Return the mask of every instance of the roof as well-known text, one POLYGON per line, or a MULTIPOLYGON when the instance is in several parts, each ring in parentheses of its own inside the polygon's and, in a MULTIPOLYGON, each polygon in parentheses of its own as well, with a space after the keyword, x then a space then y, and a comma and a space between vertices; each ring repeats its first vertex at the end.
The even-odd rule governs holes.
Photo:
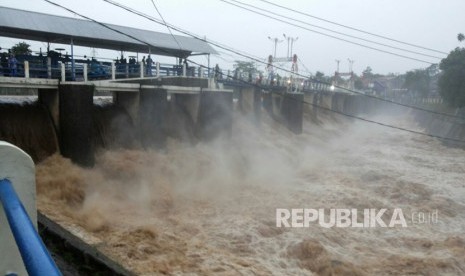
POLYGON ((175 35, 176 40, 169 34, 134 28, 110 24, 104 24, 123 33, 123 34, 111 30, 97 23, 91 21, 47 14, 10 8, 0 6, 0 36, 56 43, 70 44, 72 37, 74 45, 107 49, 145 53, 149 53, 149 43, 151 54, 170 56, 186 57, 192 54, 217 54, 217 52, 205 41, 190 37, 175 35), (124 35, 125 33, 138 39, 137 40, 124 35), (139 41, 147 42, 145 44, 139 41))

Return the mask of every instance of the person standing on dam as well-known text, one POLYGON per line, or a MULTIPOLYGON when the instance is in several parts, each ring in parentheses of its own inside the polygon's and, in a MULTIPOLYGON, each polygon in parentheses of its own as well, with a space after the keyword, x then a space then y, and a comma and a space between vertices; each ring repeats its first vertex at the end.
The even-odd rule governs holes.
POLYGON ((17 60, 14 55, 15 54, 10 54, 9 60, 8 61, 10 72, 10 76, 15 77, 17 76, 17 60))
POLYGON ((216 81, 220 80, 222 78, 221 75, 221 70, 218 64, 216 64, 214 72, 214 77, 216 81))
POLYGON ((0 63, 1 68, 2 66, 2 72, 3 76, 6 76, 8 72, 8 68, 9 66, 8 64, 7 53, 5 52, 1 54, 0 63))
POLYGON ((274 85, 274 70, 272 62, 273 64, 273 59, 272 55, 269 55, 268 59, 268 63, 266 67, 266 70, 268 74, 268 84, 270 85, 274 85))
POLYGON ((153 60, 151 58, 150 54, 149 54, 146 60, 146 75, 148 76, 152 76, 152 68, 153 60))

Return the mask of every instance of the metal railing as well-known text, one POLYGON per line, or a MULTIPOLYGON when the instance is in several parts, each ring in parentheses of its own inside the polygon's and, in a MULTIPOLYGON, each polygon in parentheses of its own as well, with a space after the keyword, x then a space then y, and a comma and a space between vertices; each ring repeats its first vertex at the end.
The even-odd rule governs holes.
MULTIPOLYGON (((34 227, 24 207, 11 183, 8 179, 0 180, 0 200, 10 226, 11 231, 14 237, 27 271, 30 276, 34 276, 45 275, 50 276, 57 275, 61 275, 60 271, 59 271, 46 248, 34 227)), ((9 252, 3 252, 7 254, 9 252)), ((12 272, 10 275, 14 275, 12 272)))
POLYGON ((125 63, 105 62, 94 60, 88 61, 76 60, 73 67, 72 62, 58 61, 53 61, 50 59, 45 59, 40 62, 33 60, 26 60, 18 61, 15 70, 5 67, 0 67, 0 76, 27 78, 38 78, 59 79, 63 81, 113 80, 127 78, 161 77, 176 76, 209 78, 207 71, 203 68, 193 66, 170 64, 153 63, 150 67, 142 62, 130 63, 125 63))

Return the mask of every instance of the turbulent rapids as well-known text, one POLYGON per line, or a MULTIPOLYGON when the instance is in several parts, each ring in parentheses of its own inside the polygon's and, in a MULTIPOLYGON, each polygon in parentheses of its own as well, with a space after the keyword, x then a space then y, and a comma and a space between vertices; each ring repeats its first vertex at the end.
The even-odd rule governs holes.
MULTIPOLYGON (((320 127, 306 120, 303 135, 294 135, 266 117, 259 128, 236 114, 231 138, 193 145, 169 139, 165 151, 113 150, 99 153, 94 169, 83 169, 55 154, 37 165, 38 209, 42 212, 135 273, 142 275, 168 274, 237 275, 463 275, 465 271, 465 183, 465 155, 462 149, 446 147, 434 139, 371 125, 363 122, 326 119, 320 127), (408 227, 340 228, 324 228, 314 222, 303 228, 276 228, 276 208, 303 208, 322 209, 341 208, 362 210, 386 208, 390 212, 397 208, 403 211, 408 227), (438 221, 415 220, 417 213, 430 214, 437 211, 438 221)), ((383 117, 376 120, 415 127, 409 117, 383 117)))

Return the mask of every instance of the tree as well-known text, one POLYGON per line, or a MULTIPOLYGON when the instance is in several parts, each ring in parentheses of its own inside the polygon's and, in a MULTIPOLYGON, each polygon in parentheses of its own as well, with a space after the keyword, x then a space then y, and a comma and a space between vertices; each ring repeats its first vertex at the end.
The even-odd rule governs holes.
POLYGON ((423 96, 424 97, 428 95, 430 91, 430 84, 431 78, 428 70, 418 69, 416 70, 410 71, 406 73, 403 88, 407 88, 408 90, 413 92, 417 95, 423 96))
POLYGON ((464 34, 460 33, 457 35, 457 38, 461 43, 464 39, 465 41, 465 37, 464 34))
POLYGON ((247 79, 251 82, 255 76, 253 75, 258 73, 262 73, 262 71, 259 71, 255 62, 251 61, 242 61, 236 60, 234 66, 233 64, 234 71, 235 69, 234 76, 241 79, 247 79))
POLYGON ((359 76, 355 75, 354 76, 354 88, 358 90, 362 90, 364 87, 362 79, 359 76))
POLYGON ((30 45, 24 42, 21 42, 15 45, 11 48, 11 52, 16 55, 30 55, 32 52, 29 47, 30 47, 30 45))
POLYGON ((315 75, 315 79, 319 81, 327 81, 327 79, 324 74, 323 72, 317 71, 315 75))
POLYGON ((465 107, 465 48, 455 48, 446 58, 442 60, 439 67, 443 71, 439 78, 438 83, 440 95, 441 95, 445 102, 454 107, 465 107))
POLYGON ((240 71, 241 72, 249 74, 250 73, 255 73, 259 72, 257 68, 257 66, 255 62, 244 61, 240 61, 236 60, 234 65, 233 66, 235 69, 240 71))
POLYGON ((373 69, 369 66, 367 66, 367 67, 362 73, 363 78, 370 79, 374 76, 372 70, 373 69))

